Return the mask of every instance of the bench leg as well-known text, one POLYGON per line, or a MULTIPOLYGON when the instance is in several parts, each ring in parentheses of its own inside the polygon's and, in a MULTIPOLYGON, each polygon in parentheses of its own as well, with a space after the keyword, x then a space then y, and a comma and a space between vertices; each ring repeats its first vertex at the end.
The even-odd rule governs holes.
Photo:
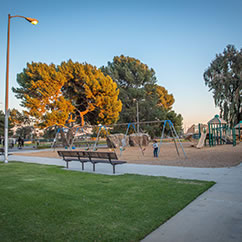
POLYGON ((115 165, 113 165, 113 174, 115 174, 115 165))
POLYGON ((93 163, 93 170, 95 173, 95 163, 93 163))
POLYGON ((66 168, 68 169, 69 168, 68 161, 66 161, 66 168))
POLYGON ((84 162, 82 162, 82 170, 84 170, 84 162))

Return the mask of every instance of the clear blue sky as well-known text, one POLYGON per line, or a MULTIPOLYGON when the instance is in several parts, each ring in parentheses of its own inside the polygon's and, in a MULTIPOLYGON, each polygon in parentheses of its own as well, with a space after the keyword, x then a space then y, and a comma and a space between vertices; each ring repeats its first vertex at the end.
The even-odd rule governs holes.
MULTIPOLYGON (((185 127, 193 123, 206 122, 219 112, 214 105, 212 94, 204 84, 203 73, 217 53, 221 53, 228 44, 233 44, 239 50, 242 46, 242 0, 192 0, 188 1, 162 0, 124 0, 120 1, 98 0, 87 1, 79 0, 58 1, 52 0, 31 1, 27 0, 9 0, 1 2, 0 17, 0 108, 4 110, 7 30, 7 15, 21 15, 38 19, 40 24, 33 26, 23 19, 17 18, 11 19, 10 70, 10 87, 17 86, 16 75, 21 72, 28 62, 41 62, 58 64, 69 59, 76 61, 89 63, 98 67, 105 65, 116 56, 123 55, 137 58, 155 70, 159 85, 164 86, 175 98, 174 110, 183 115, 185 127)), ((10 108, 18 107, 18 102, 10 89, 10 108)))

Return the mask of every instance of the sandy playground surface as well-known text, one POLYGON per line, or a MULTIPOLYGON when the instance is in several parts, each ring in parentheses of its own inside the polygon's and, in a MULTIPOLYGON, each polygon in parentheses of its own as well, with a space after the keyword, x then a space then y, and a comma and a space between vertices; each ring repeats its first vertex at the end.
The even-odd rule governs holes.
MULTIPOLYGON (((158 158, 153 158, 153 152, 152 143, 144 149, 144 155, 139 147, 128 147, 123 151, 120 157, 120 149, 114 149, 120 160, 124 160, 130 163, 142 164, 157 165, 177 166, 192 167, 225 167, 236 166, 242 162, 242 142, 234 147, 231 145, 220 145, 213 147, 205 147, 201 149, 197 149, 193 147, 191 147, 191 143, 182 143, 184 150, 186 154, 187 158, 185 158, 182 150, 178 143, 178 145, 180 156, 177 155, 176 149, 174 143, 162 143, 160 153, 158 158)), ((23 153, 14 153, 17 155, 40 157, 57 158, 59 157, 56 151, 52 150, 46 151, 40 151, 39 152, 23 153)), ((103 149, 99 148, 98 151, 113 151, 110 149, 103 149)))

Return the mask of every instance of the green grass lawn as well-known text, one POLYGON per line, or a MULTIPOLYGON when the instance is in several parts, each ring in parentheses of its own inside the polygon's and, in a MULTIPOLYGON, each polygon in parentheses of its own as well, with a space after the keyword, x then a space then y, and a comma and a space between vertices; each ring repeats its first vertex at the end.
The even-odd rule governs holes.
POLYGON ((213 182, 196 181, 136 175, 111 176, 62 170, 60 167, 16 162, 6 164, 0 163, 0 241, 119 241, 139 241, 179 211, 214 184, 213 182))

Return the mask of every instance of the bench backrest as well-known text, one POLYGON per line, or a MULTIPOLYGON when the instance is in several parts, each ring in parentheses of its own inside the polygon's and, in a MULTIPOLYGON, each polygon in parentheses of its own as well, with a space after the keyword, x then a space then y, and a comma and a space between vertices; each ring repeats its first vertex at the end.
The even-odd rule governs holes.
POLYGON ((61 156, 66 158, 69 157, 85 157, 89 158, 104 159, 114 160, 118 160, 118 158, 115 152, 104 152, 86 151, 57 151, 60 157, 61 156))
POLYGON ((74 158, 85 157, 89 157, 88 154, 84 153, 86 152, 80 151, 57 151, 60 157, 61 156, 64 158, 69 158, 76 157, 74 158))
POLYGON ((95 152, 89 151, 88 154, 89 152, 89 157, 93 158, 102 159, 117 160, 118 158, 116 154, 117 153, 111 152, 95 152))

